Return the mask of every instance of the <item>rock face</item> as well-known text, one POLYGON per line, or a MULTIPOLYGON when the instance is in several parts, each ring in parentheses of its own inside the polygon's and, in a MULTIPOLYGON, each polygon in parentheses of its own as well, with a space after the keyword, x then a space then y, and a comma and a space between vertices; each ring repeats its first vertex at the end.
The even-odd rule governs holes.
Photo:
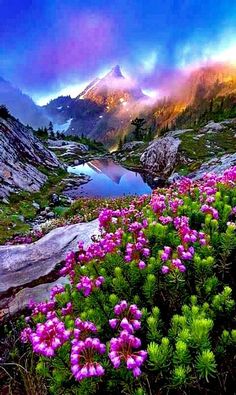
POLYGON ((176 138, 170 137, 164 137, 155 140, 149 145, 142 155, 140 159, 144 169, 154 174, 159 175, 163 177, 168 177, 174 169, 176 165, 178 158, 178 149, 180 144, 180 140, 176 138))
POLYGON ((55 229, 37 241, 31 244, 7 246, 0 246, 0 293, 8 291, 13 288, 17 288, 30 283, 42 277, 47 275, 55 269, 56 265, 63 261, 70 250, 76 250, 79 239, 85 242, 90 242, 93 234, 98 234, 98 219, 90 222, 70 225, 55 229))
POLYGON ((48 277, 65 258, 68 252, 77 249, 78 240, 84 241, 85 245, 90 244, 92 236, 99 235, 99 230, 98 219, 87 223, 83 223, 70 225, 55 229, 39 240, 29 245, 0 246, 0 317, 10 314, 13 314, 27 306, 29 299, 33 299, 36 301, 40 301, 47 297, 50 289, 55 283, 62 284, 68 281, 64 278, 59 278, 51 283, 52 279, 48 281, 48 277), (40 284, 34 284, 41 278, 40 284))
POLYGON ((34 136, 30 129, 24 126, 18 121, 10 117, 6 120, 0 118, 0 198, 5 198, 12 192, 19 190, 36 191, 46 182, 47 176, 38 170, 36 166, 44 166, 50 169, 52 169, 63 166, 54 154, 45 148, 41 142, 34 136))

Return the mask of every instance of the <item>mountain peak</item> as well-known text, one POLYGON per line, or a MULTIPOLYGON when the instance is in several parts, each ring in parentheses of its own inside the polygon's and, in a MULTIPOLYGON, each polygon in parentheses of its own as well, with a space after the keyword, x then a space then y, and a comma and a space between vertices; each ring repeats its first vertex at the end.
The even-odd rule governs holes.
POLYGON ((121 78, 125 78, 124 77, 122 73, 119 65, 115 65, 117 66, 114 66, 111 70, 105 77, 121 78))

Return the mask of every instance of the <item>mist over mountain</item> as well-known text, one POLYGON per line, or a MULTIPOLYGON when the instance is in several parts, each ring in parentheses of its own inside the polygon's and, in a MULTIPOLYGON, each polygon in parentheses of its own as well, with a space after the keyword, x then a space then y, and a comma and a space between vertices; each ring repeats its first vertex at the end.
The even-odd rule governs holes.
POLYGON ((205 114, 205 120, 209 120, 207 115, 214 118, 214 111, 226 111, 226 116, 230 115, 227 110, 234 111, 236 90, 236 67, 225 64, 211 64, 196 68, 185 74, 170 74, 169 80, 164 88, 160 80, 160 86, 163 92, 158 99, 154 100, 143 93, 141 87, 131 79, 124 77, 118 65, 102 78, 95 78, 76 98, 66 97, 60 97, 52 101, 44 107, 47 114, 57 123, 65 125, 67 134, 84 135, 104 142, 110 145, 129 134, 132 129, 130 123, 134 117, 144 117, 157 134, 164 128, 173 128, 177 125, 181 126, 196 122, 205 114))
POLYGON ((24 94, 21 90, 15 87, 9 82, 0 77, 0 105, 2 104, 6 106, 14 117, 19 119, 23 124, 27 124, 35 128, 46 126, 48 125, 49 121, 42 108, 36 105, 32 99, 28 95, 24 94))

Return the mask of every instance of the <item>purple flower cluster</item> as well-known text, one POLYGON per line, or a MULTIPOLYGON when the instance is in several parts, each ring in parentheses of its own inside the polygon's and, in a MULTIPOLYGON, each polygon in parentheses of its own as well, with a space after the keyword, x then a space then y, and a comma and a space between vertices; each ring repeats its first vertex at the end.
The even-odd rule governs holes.
POLYGON ((115 315, 119 318, 110 319, 109 322, 110 326, 114 329, 118 327, 122 328, 122 330, 126 330, 128 332, 132 334, 134 331, 140 329, 141 325, 140 318, 141 320, 142 314, 141 312, 135 304, 133 304, 129 306, 127 302, 128 301, 123 300, 114 307, 114 311, 115 315))
POLYGON ((52 289, 51 287, 50 294, 50 299, 53 300, 57 294, 63 293, 65 291, 65 287, 59 284, 55 285, 52 289))
POLYGON ((123 360, 128 370, 132 370, 134 377, 138 377, 141 373, 141 369, 140 368, 145 361, 147 357, 147 352, 143 350, 135 351, 141 347, 141 340, 128 332, 129 331, 123 330, 120 334, 118 338, 112 338, 110 342, 110 348, 109 357, 111 361, 113 366, 115 369, 119 368, 123 360))
POLYGON ((161 270, 163 274, 169 273, 171 269, 177 269, 181 272, 186 272, 186 267, 182 261, 189 261, 193 259, 195 253, 195 249, 192 244, 198 241, 200 245, 206 245, 207 243, 206 236, 204 232, 199 232, 195 230, 190 229, 189 225, 189 221, 188 217, 182 216, 180 217, 175 217, 173 221, 174 226, 178 232, 181 239, 181 243, 174 252, 171 247, 165 246, 163 251, 161 254, 161 260, 165 263, 169 262, 169 265, 165 264, 163 265, 161 270))
POLYGON ((64 276, 69 275, 72 282, 74 278, 75 274, 74 268, 76 264, 82 265, 94 259, 98 259, 101 260, 105 257, 107 253, 112 253, 121 245, 122 241, 123 232, 120 228, 113 233, 106 233, 98 242, 94 242, 90 244, 86 249, 81 241, 79 244, 79 248, 77 253, 75 254, 71 252, 67 255, 65 265, 60 271, 60 274, 64 276))
POLYGON ((169 206, 173 214, 174 212, 174 214, 177 213, 178 208, 184 204, 183 200, 179 198, 174 198, 174 199, 170 201, 169 206))
POLYGON ((55 355, 55 351, 60 347, 70 338, 71 334, 70 330, 66 330, 64 323, 56 317, 52 319, 48 319, 45 323, 38 323, 35 331, 27 327, 23 331, 21 335, 22 341, 32 343, 33 351, 46 357, 51 357, 55 355))
MULTIPOLYGON (((135 229, 136 234, 135 235, 135 239, 136 239, 134 243, 127 243, 125 253, 125 262, 129 263, 129 262, 133 261, 137 261, 139 269, 144 269, 146 266, 146 262, 145 264, 144 259, 148 257, 150 254, 150 250, 151 249, 147 248, 148 241, 145 236, 143 231, 138 229, 140 229, 137 222, 132 224, 131 224, 135 229)), ((140 226, 143 227, 143 225, 140 226)))
POLYGON ((104 375, 105 371, 101 364, 96 361, 96 356, 100 355, 105 353, 106 349, 105 345, 101 343, 99 339, 95 338, 87 337, 84 341, 76 338, 72 340, 72 346, 70 359, 71 363, 71 370, 76 380, 80 381, 86 378, 100 376, 104 375))
POLYGON ((87 276, 81 276, 80 279, 79 283, 76 286, 77 289, 82 292, 85 297, 88 297, 91 293, 94 288, 100 288, 101 286, 104 282, 105 281, 103 276, 100 276, 95 279, 92 279, 87 276))
POLYGON ((217 210, 217 209, 206 204, 204 204, 203 206, 202 204, 201 211, 206 214, 210 214, 214 219, 218 219, 219 218, 219 214, 217 210))
POLYGON ((36 303, 32 301, 29 302, 28 306, 32 311, 32 316, 38 315, 40 313, 44 315, 48 314, 49 312, 53 312, 55 308, 55 301, 51 301, 53 300, 44 302, 36 303))
POLYGON ((150 204, 153 210, 158 216, 162 215, 164 211, 165 211, 167 207, 165 202, 166 198, 164 195, 160 194, 154 194, 151 199, 150 204))
POLYGON ((141 347, 141 340, 133 335, 134 331, 140 329, 141 325, 140 320, 142 316, 141 312, 135 304, 128 305, 127 301, 123 300, 114 307, 114 313, 118 318, 113 319, 109 320, 110 326, 114 329, 118 328, 121 330, 117 338, 112 338, 110 342, 110 350, 109 357, 114 367, 115 368, 119 368, 122 361, 126 364, 127 369, 132 370, 134 376, 136 377, 141 374, 140 366, 143 364, 147 357, 147 352, 142 350, 138 351, 134 351, 141 347))
POLYGON ((175 185, 176 185, 180 194, 186 194, 190 192, 192 187, 192 182, 189 178, 185 177, 184 177, 182 178, 180 179, 182 180, 177 181, 175 185))
POLYGON ((81 339, 85 339, 89 333, 95 333, 97 332, 97 328, 95 324, 93 322, 89 321, 83 321, 79 318, 78 317, 75 321, 74 337, 81 340, 81 339))

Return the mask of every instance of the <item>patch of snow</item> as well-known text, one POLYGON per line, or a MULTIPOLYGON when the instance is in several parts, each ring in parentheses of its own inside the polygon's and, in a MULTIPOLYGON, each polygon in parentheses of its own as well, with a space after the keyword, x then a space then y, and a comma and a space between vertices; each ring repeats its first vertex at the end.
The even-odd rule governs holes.
POLYGON ((61 110, 63 107, 64 106, 61 106, 57 107, 57 110, 61 110))
POLYGON ((72 118, 70 119, 69 119, 63 124, 54 124, 53 127, 54 125, 54 130, 59 132, 63 132, 67 131, 70 126, 71 122, 74 119, 72 118))
POLYGON ((84 96, 92 89, 102 80, 98 79, 95 83, 90 86, 89 89, 86 90, 84 94, 85 95, 80 96, 80 99, 84 99, 84 96))

